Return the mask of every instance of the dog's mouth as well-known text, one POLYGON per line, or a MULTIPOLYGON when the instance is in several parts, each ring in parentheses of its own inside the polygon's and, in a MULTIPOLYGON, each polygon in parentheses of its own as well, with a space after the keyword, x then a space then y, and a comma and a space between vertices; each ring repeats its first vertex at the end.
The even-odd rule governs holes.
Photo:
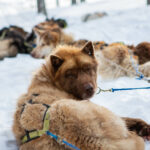
POLYGON ((80 88, 80 90, 76 90, 79 92, 76 93, 78 98, 82 100, 86 100, 90 98, 94 95, 95 91, 95 89, 92 83, 87 83, 83 84, 80 88))
POLYGON ((88 92, 87 94, 87 92, 82 94, 81 97, 82 101, 83 100, 91 98, 94 94, 94 91, 90 92, 88 92))
POLYGON ((77 99, 82 100, 88 100, 89 99, 94 95, 95 91, 88 91, 90 92, 85 92, 81 94, 79 93, 73 93, 75 92, 72 93, 77 99))

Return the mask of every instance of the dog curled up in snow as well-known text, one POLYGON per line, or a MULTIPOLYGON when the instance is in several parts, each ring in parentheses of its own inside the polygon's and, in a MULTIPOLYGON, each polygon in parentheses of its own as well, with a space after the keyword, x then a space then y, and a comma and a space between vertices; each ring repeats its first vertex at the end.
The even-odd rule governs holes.
POLYGON ((36 36, 36 46, 31 53, 32 56, 36 58, 44 58, 49 55, 56 46, 60 44, 66 44, 73 41, 73 39, 71 35, 64 33, 64 32, 60 26, 56 23, 55 22, 51 22, 47 21, 49 22, 44 22, 39 24, 33 28, 33 30, 36 36))
POLYGON ((25 37, 26 37, 28 33, 21 28, 17 26, 11 26, 7 28, 6 27, 0 30, 0 59, 2 59, 6 57, 14 57, 19 53, 29 53, 29 49, 28 49, 29 47, 25 45, 25 37))
POLYGON ((35 74, 28 89, 27 93, 21 96, 18 102, 17 109, 14 118, 13 131, 20 148, 20 150, 61 150, 72 149, 65 145, 63 145, 44 133, 47 129, 52 133, 59 136, 82 150, 144 150, 144 141, 141 137, 145 137, 150 140, 150 126, 143 121, 138 119, 120 118, 105 108, 92 103, 88 99, 92 97, 97 87, 96 83, 97 73, 97 62, 94 53, 93 45, 90 41, 83 48, 79 48, 70 46, 60 46, 48 57, 46 62, 35 74), (135 132, 129 131, 129 129, 134 131, 135 132))
POLYGON ((118 78, 123 76, 127 76, 132 77, 136 75, 136 72, 133 66, 133 64, 137 65, 138 63, 138 57, 131 54, 129 52, 129 48, 125 45, 117 43, 113 43, 115 44, 111 44, 103 49, 103 50, 98 52, 97 55, 97 59, 99 62, 99 72, 103 79, 113 79, 118 78), (132 55, 132 59, 131 56, 132 55))

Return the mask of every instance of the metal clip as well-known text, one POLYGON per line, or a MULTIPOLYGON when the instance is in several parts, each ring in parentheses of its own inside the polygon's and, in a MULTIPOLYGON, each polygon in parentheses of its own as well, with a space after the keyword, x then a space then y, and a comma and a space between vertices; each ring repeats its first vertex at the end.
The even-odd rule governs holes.
POLYGON ((112 92, 112 89, 104 90, 99 87, 98 86, 99 91, 95 94, 98 94, 102 92, 112 92))

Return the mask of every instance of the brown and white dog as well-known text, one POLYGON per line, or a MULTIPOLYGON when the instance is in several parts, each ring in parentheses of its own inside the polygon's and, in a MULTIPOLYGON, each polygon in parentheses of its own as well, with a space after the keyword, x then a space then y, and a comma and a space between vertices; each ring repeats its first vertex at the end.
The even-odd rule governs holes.
POLYGON ((52 21, 47 21, 42 23, 41 23, 34 27, 33 30, 36 35, 36 46, 31 53, 32 56, 36 58, 44 58, 50 54, 54 48, 60 44, 66 44, 73 41, 73 39, 71 35, 65 33, 62 29, 56 22, 52 21))
POLYGON ((145 137, 150 141, 150 126, 143 121, 138 119, 120 118, 105 108, 92 103, 88 99, 92 97, 97 87, 96 83, 97 73, 97 62, 94 53, 93 45, 90 41, 82 48, 67 46, 58 47, 47 59, 46 63, 36 72, 33 78, 26 94, 22 95, 18 101, 17 108, 14 118, 13 131, 19 146, 20 150, 70 150, 72 149, 51 138, 43 132, 41 135, 42 129, 48 128, 49 131, 56 135, 58 135, 63 139, 83 150, 144 150, 144 140, 140 137, 145 137), (45 118, 43 122, 44 115, 50 126, 45 126, 45 118), (48 110, 48 104, 50 107, 48 110))

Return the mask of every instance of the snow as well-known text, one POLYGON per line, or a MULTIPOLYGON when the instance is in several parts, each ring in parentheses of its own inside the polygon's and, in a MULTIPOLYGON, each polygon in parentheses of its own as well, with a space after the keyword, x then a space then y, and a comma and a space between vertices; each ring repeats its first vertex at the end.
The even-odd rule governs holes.
MULTIPOLYGON (((150 41, 150 27, 149 23, 150 13, 150 7, 147 7, 144 0, 104 0, 96 1, 92 3, 93 0, 89 0, 90 3, 78 5, 72 7, 68 7, 69 4, 67 0, 66 1, 65 6, 58 8, 53 8, 55 4, 47 0, 47 5, 49 18, 50 16, 66 18, 69 24, 66 32, 72 33, 74 35, 75 39, 84 38, 92 40, 103 40, 107 42, 123 41, 123 42, 131 44, 136 44, 143 41, 150 41), (95 12, 97 11, 105 11, 108 15, 106 17, 85 23, 83 23, 81 19, 84 14, 91 12, 95 12)), ((17 98, 26 91, 31 79, 33 73, 45 60, 35 59, 27 55, 19 55, 15 58, 7 58, 0 62, 0 103, 1 101, 0 110, 0 145, 2 150, 15 150, 14 137, 11 131, 11 129, 13 118, 13 114, 15 110, 17 98)), ((150 123, 150 94, 149 90, 137 90, 135 91, 126 91, 111 93, 106 93, 96 94, 92 99, 93 102, 97 104, 102 105, 106 107, 115 113, 120 116, 124 116, 141 118, 150 123)), ((26 0, 0 0, 0 28, 13 24, 21 26, 28 31, 31 31, 31 28, 36 24, 45 20, 44 16, 36 14, 36 5, 33 0, 26 2, 26 0)), ((150 86, 150 84, 144 81, 140 81, 133 78, 129 78, 125 77, 112 81, 102 81, 100 77, 98 79, 98 86, 104 89, 116 88, 137 87, 141 87, 150 86)), ((146 142, 146 150, 150 150, 150 144, 146 142)))

